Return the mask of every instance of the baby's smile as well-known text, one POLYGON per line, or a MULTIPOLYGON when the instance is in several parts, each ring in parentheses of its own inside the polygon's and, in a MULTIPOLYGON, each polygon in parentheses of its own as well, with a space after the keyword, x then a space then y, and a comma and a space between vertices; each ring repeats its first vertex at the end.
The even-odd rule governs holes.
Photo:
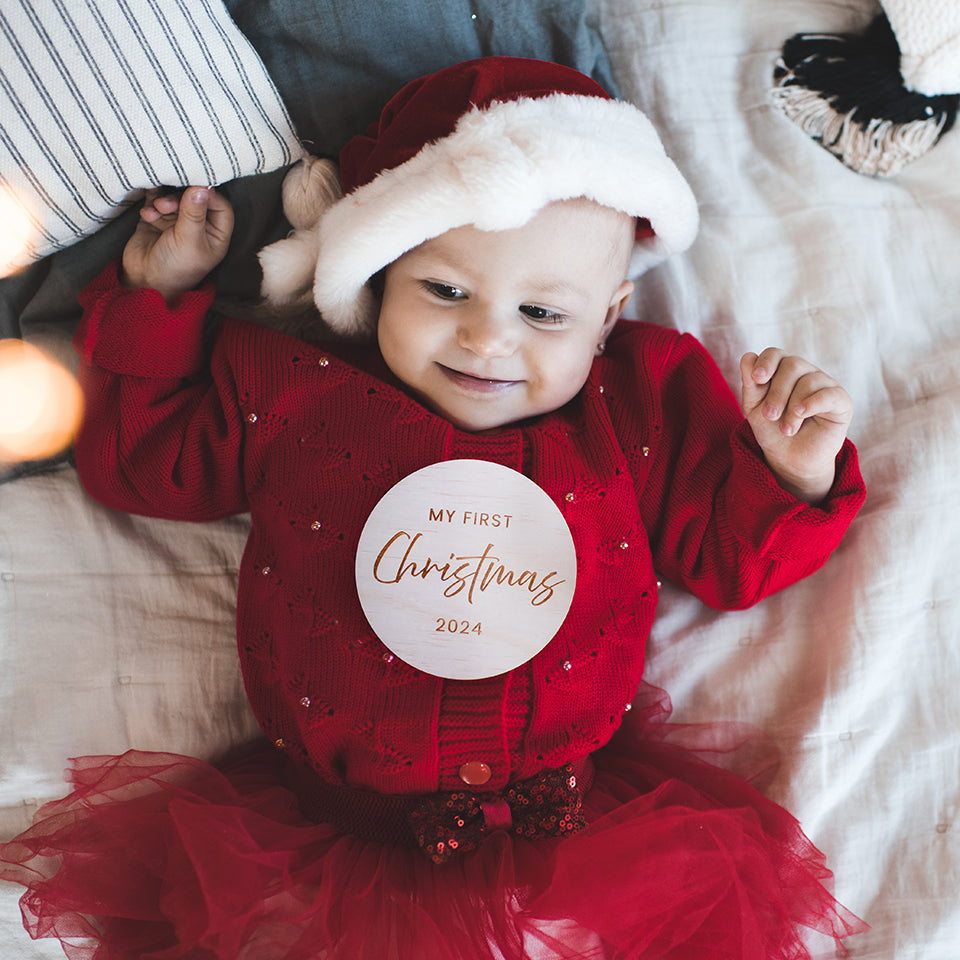
POLYGON ((469 392, 483 394, 496 393, 521 383, 523 380, 513 379, 502 379, 473 374, 447 366, 438 362, 437 366, 446 377, 455 385, 469 392))

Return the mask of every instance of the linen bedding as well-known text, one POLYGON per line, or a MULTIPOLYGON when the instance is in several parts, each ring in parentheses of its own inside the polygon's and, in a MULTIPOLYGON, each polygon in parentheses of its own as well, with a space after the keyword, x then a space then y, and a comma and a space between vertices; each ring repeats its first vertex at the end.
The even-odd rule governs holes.
MULTIPOLYGON (((850 435, 859 448, 869 498, 842 545, 820 573, 746 611, 718 614, 665 583, 652 640, 647 678, 671 692, 678 722, 728 720, 764 730, 781 755, 767 792, 796 815, 835 873, 835 895, 873 928, 848 944, 855 960, 956 960, 960 949, 960 624, 956 585, 960 569, 960 177, 960 132, 954 131, 895 178, 877 181, 849 171, 773 108, 768 94, 780 45, 795 32, 858 30, 879 10, 873 0, 609 0, 539 3, 308 3, 304 0, 234 0, 226 5, 240 34, 231 43, 251 42, 310 152, 334 152, 404 80, 454 61, 489 53, 538 56, 576 65, 646 111, 699 199, 703 227, 691 250, 642 276, 627 314, 691 332, 702 340, 735 384, 739 353, 776 344, 813 360, 845 384, 857 407, 850 435)), ((233 638, 233 599, 246 518, 194 527, 112 513, 85 496, 67 456, 6 467, 0 488, 0 833, 5 839, 25 827, 38 804, 62 793, 66 757, 136 748, 171 750, 210 759, 257 734, 240 683, 233 638)), ((120 250, 136 215, 132 208, 87 237, 0 282, 0 334, 44 343, 69 362, 77 290, 120 250)), ((248 295, 256 289, 255 250, 287 231, 279 209, 280 167, 248 171, 225 186, 237 208, 239 235, 217 279, 228 295, 248 295)), ((20 926, 16 887, 0 884, 0 957, 18 960, 63 956, 58 944, 30 941, 20 926)))

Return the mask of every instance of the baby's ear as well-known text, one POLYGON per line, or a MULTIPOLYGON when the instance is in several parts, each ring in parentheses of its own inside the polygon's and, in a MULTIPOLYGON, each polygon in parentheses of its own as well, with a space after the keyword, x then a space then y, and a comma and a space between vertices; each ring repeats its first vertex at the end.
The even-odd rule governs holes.
POLYGON ((624 280, 614 293, 611 298, 607 313, 602 330, 602 335, 604 339, 612 330, 626 306, 634 290, 634 283, 629 280, 624 280))

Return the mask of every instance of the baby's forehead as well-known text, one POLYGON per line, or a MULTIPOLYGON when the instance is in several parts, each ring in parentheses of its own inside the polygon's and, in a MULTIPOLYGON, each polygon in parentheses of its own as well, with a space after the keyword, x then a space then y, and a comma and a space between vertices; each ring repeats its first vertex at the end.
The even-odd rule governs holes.
POLYGON ((581 230, 588 229, 617 231, 629 229, 631 233, 636 222, 635 217, 621 210, 605 205, 585 196, 567 199, 555 200, 545 204, 535 213, 533 217, 549 217, 554 225, 566 225, 572 230, 581 230))
POLYGON ((619 251, 622 247, 627 256, 632 248, 636 232, 637 218, 620 210, 599 203, 584 197, 555 202, 564 206, 572 225, 577 226, 582 230, 592 228, 601 233, 606 232, 610 234, 614 252, 619 251))
POLYGON ((557 214, 554 220, 556 228, 564 231, 569 241, 582 247, 586 243, 596 244, 598 249, 605 249, 609 259, 626 273, 633 249, 636 234, 637 218, 623 211, 599 203, 587 197, 578 197, 573 199, 554 201, 540 211, 557 214))
POLYGON ((567 212, 570 216, 610 223, 632 222, 635 218, 621 210, 600 203, 586 196, 582 196, 574 198, 552 201, 543 208, 558 208, 567 212))
POLYGON ((631 216, 582 198, 548 203, 520 227, 489 231, 470 224, 459 225, 426 240, 404 254, 385 269, 389 276, 401 263, 405 271, 424 274, 471 290, 509 289, 529 297, 592 298, 596 290, 625 281, 633 248, 635 221, 631 216))

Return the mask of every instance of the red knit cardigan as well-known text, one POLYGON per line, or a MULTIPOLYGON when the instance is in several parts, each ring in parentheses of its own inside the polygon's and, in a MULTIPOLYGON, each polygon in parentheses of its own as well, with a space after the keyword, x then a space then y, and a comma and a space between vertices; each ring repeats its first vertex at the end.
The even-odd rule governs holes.
POLYGON ((213 291, 208 287, 181 296, 170 310, 156 291, 120 289, 114 265, 81 295, 86 314, 76 336, 87 406, 75 453, 82 482, 93 496, 118 510, 199 522, 249 510, 253 523, 239 575, 237 634, 246 691, 260 724, 276 744, 331 782, 392 794, 420 794, 462 787, 458 773, 464 762, 484 761, 492 772, 486 791, 580 759, 610 740, 638 686, 661 576, 684 587, 714 608, 741 608, 819 568, 834 549, 865 497, 855 452, 849 441, 841 452, 833 491, 819 507, 797 501, 775 483, 720 371, 694 338, 648 324, 621 322, 577 398, 545 417, 480 434, 462 432, 406 395, 373 349, 341 344, 308 343, 250 323, 225 320, 208 355, 202 334, 213 291), (354 580, 354 557, 363 523, 383 494, 402 478, 427 464, 455 458, 482 458, 522 471, 550 495, 570 526, 579 560, 572 608, 556 637, 525 666, 488 680, 446 681, 415 670, 388 652, 363 617, 354 580))

